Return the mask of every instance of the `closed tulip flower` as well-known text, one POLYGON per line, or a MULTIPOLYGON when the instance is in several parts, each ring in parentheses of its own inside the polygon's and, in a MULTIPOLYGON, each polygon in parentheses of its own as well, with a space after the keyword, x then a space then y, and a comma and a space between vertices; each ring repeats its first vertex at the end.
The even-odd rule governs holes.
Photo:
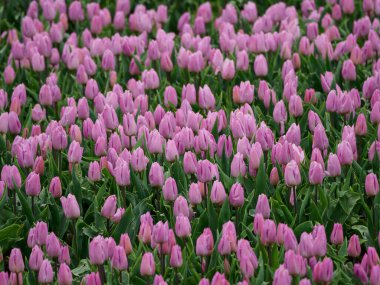
POLYGON ((319 262, 314 266, 313 271, 313 278, 314 282, 319 283, 330 283, 333 277, 333 263, 331 259, 326 257, 325 257, 322 262, 319 262))
POLYGON ((169 177, 165 182, 165 183, 162 190, 163 190, 163 196, 166 201, 174 201, 176 198, 178 194, 177 185, 175 180, 171 177, 169 177))
POLYGON ((222 70, 221 74, 223 79, 225 80, 229 80, 233 79, 233 78, 235 74, 235 66, 234 61, 229 59, 225 59, 225 60, 223 63, 222 70))
POLYGON ((357 257, 360 255, 361 251, 361 247, 360 243, 359 238, 355 233, 354 235, 352 235, 349 241, 347 249, 347 252, 350 257, 357 257))
POLYGON ((10 255, 9 260, 9 270, 14 273, 19 273, 24 271, 24 267, 25 268, 23 259, 22 254, 19 248, 13 248, 10 255))
POLYGON ((315 185, 322 184, 324 176, 324 172, 323 168, 321 164, 315 161, 312 161, 309 168, 309 180, 310 184, 315 185))
POLYGON ((91 264, 93 264, 98 265, 103 264, 106 259, 107 255, 107 245, 105 239, 101 236, 97 236, 91 240, 89 247, 89 256, 91 264))
POLYGON ((243 178, 246 174, 246 166, 243 155, 240 153, 236 153, 231 163, 231 176, 236 177, 242 176, 243 178))
POLYGON ((174 245, 172 248, 170 256, 170 265, 175 268, 178 268, 182 266, 182 254, 181 247, 177 245, 174 245))
POLYGON ((327 171, 329 176, 331 177, 335 177, 340 176, 341 172, 341 167, 339 159, 337 155, 335 154, 330 153, 329 156, 327 166, 327 171))
POLYGON ((262 76, 266 76, 268 73, 268 66, 267 61, 264 55, 260 54, 255 58, 254 65, 254 71, 256 75, 257 76, 261 77, 262 76))
POLYGON ((197 166, 198 162, 194 153, 189 151, 190 152, 185 152, 184 156, 183 161, 184 172, 187 174, 196 174, 197 170, 197 166))
POLYGON ((222 205, 224 201, 226 198, 226 193, 224 187, 222 183, 218 181, 214 181, 211 191, 211 195, 210 196, 211 202, 217 204, 222 205))
POLYGON ((130 185, 130 174, 129 163, 123 160, 118 164, 114 170, 114 174, 116 181, 116 183, 120 186, 126 186, 130 185))
POLYGON ((201 191, 199 188, 199 184, 197 183, 193 183, 190 185, 189 192, 189 202, 193 205, 197 205, 201 203, 202 201, 202 196, 201 191))
POLYGON ((260 238, 261 242, 265 245, 269 245, 275 243, 276 241, 276 225, 273 220, 268 219, 266 220, 265 220, 260 231, 260 238))
POLYGON ((270 217, 270 208, 267 196, 264 194, 260 194, 258 198, 256 206, 255 213, 259 213, 262 214, 263 217, 267 219, 270 217))
POLYGON ((275 271, 274 276, 273 285, 290 285, 292 281, 292 278, 288 270, 283 266, 285 265, 280 265, 280 267, 275 271))
POLYGON ((198 160, 197 171, 197 177, 200 182, 204 183, 212 181, 215 175, 214 172, 214 165, 208 160, 200 160, 199 162, 198 160))
POLYGON ((44 254, 43 252, 38 245, 35 245, 33 248, 29 258, 29 265, 30 269, 34 271, 38 271, 40 268, 43 261, 44 254))
POLYGON ((343 79, 350 81, 355 81, 356 79, 356 68, 353 62, 349 59, 345 61, 344 61, 342 69, 342 75, 343 79))
POLYGON ((79 217, 80 215, 80 211, 78 203, 75 196, 71 194, 68 194, 67 198, 62 196, 60 199, 65 216, 70 219, 75 219, 79 217))
POLYGON ((88 177, 88 179, 93 182, 98 181, 101 179, 100 166, 98 162, 96 161, 94 161, 89 164, 88 177))
POLYGON ((190 223, 189 218, 183 215, 178 215, 176 218, 175 228, 175 232, 178 237, 182 238, 190 236, 191 232, 191 227, 190 223))
POLYGON ((244 205, 244 189, 240 183, 236 183, 234 184, 233 184, 230 190, 229 196, 229 200, 230 204, 234 207, 240 207, 244 205))
POLYGON ((33 170, 28 176, 26 179, 25 184, 25 190, 27 195, 30 196, 38 196, 41 190, 40 176, 36 173, 33 170))
POLYGON ((209 228, 205 228, 203 232, 198 238, 196 244, 196 254, 200 256, 207 256, 211 255, 212 252, 214 247, 214 241, 212 233, 210 229, 209 228))
POLYGON ((140 270, 140 274, 143 276, 153 276, 155 273, 155 263, 154 258, 152 253, 148 252, 145 252, 143 256, 141 261, 140 270))
POLYGON ((46 251, 49 257, 58 257, 60 253, 60 250, 61 246, 59 241, 56 235, 52 232, 47 236, 46 245, 46 251))
POLYGON ((151 167, 149 173, 149 182, 152 187, 162 187, 164 183, 164 175, 163 170, 160 164, 156 162, 154 162, 151 167))
POLYGON ((286 165, 285 170, 284 177, 285 175, 285 182, 287 186, 291 187, 299 185, 301 182, 301 177, 298 165, 297 164, 294 160, 292 160, 286 165))
POLYGON ((42 263, 38 274, 38 282, 42 284, 48 284, 53 282, 54 276, 54 272, 51 265, 49 260, 48 259, 44 259, 42 263))
POLYGON ((278 184, 279 180, 279 176, 277 167, 273 167, 275 168, 272 168, 270 175, 270 183, 272 186, 276 186, 278 184))
POLYGON ((367 196, 376 196, 379 191, 379 185, 377 177, 374 173, 370 173, 366 176, 365 185, 365 189, 367 196))
POLYGON ((72 283, 72 273, 68 265, 64 263, 61 263, 57 275, 57 280, 59 285, 71 285, 72 283))
POLYGON ((115 214, 117 205, 117 200, 115 195, 112 195, 108 197, 104 203, 102 208, 101 211, 102 216, 109 219, 115 214))
POLYGON ((128 266, 128 262, 126 254, 124 248, 121 246, 116 246, 113 252, 112 259, 112 267, 117 269, 120 270, 127 270, 128 266))
POLYGON ((73 141, 70 145, 68 152, 68 161, 71 163, 80 163, 82 158, 83 153, 83 149, 77 141, 73 141))
POLYGON ((337 153, 341 165, 351 165, 354 159, 353 154, 353 152, 351 146, 349 142, 345 140, 338 144, 337 153))
POLYGON ((343 233, 343 228, 341 224, 337 223, 335 223, 333 227, 333 229, 330 238, 331 243, 335 245, 339 245, 343 243, 343 238, 344 240, 343 233))
POLYGON ((303 103, 301 97, 297 95, 293 95, 290 97, 289 104, 289 113, 294 117, 300 117, 303 113, 303 103))

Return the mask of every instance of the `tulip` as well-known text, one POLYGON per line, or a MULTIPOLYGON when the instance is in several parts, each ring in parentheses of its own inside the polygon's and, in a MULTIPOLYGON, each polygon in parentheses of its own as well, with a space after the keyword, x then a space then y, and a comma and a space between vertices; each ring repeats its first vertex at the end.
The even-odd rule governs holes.
POLYGON ((231 176, 236 177, 242 176, 244 177, 246 173, 246 166, 245 164, 243 155, 240 153, 236 153, 231 163, 231 176))
POLYGON ((48 225, 44 222, 37 222, 36 226, 35 227, 35 233, 36 243, 41 246, 46 244, 48 235, 48 225))
POLYGON ((203 232, 198 238, 196 242, 196 254, 200 256, 207 256, 211 255, 212 252, 214 247, 214 241, 212 233, 210 229, 208 228, 207 228, 203 230, 203 232))
POLYGON ((36 173, 33 170, 27 177, 25 183, 25 190, 27 195, 34 197, 38 196, 41 190, 40 176, 36 173))
POLYGON ((270 217, 270 208, 267 196, 264 194, 260 194, 258 198, 256 206, 255 213, 259 213, 262 214, 263 217, 267 219, 270 217))
POLYGON ((109 219, 115 214, 117 205, 116 206, 117 200, 115 195, 112 195, 108 197, 104 203, 103 206, 101 210, 101 215, 106 218, 109 219))
POLYGON ((68 265, 64 263, 61 263, 59 270, 57 274, 57 280, 59 285, 71 285, 72 283, 72 274, 70 269, 68 265))
POLYGON ((370 173, 366 176, 365 185, 365 190, 367 195, 371 197, 372 196, 376 196, 379 191, 379 185, 377 177, 374 173, 370 173))
POLYGON ((170 258, 170 265, 175 268, 178 268, 182 266, 182 254, 181 247, 177 245, 174 245, 172 248, 170 258))
POLYGON ((341 165, 351 165, 354 159, 353 154, 352 148, 349 142, 344 140, 339 145, 338 143, 337 154, 341 165))
POLYGON ((200 189, 200 187, 198 183, 193 183, 190 185, 188 197, 189 198, 189 202, 193 205, 197 205, 201 203, 202 201, 202 195, 200 189))
POLYGON ((347 248, 347 252, 349 256, 353 257, 357 257, 359 256, 361 252, 361 248, 359 238, 356 234, 352 235, 349 241, 348 247, 347 248))
POLYGON ((254 71, 256 75, 257 76, 261 77, 262 76, 266 76, 268 73, 268 66, 267 61, 264 55, 260 54, 255 58, 254 65, 254 71))
POLYGON ((128 263, 126 254, 124 248, 121 246, 116 246, 113 252, 112 259, 112 267, 113 267, 119 270, 127 270, 128 266, 128 263))
POLYGON ((368 284, 368 278, 367 274, 365 270, 360 263, 358 263, 354 265, 353 271, 355 275, 362 283, 363 284, 368 284))
POLYGON ((218 181, 214 181, 213 185, 212 186, 210 197, 212 203, 220 205, 222 205, 224 201, 226 198, 226 193, 224 187, 222 183, 218 181))
POLYGON ((181 238, 187 237, 190 236, 191 232, 191 226, 188 217, 187 217, 183 215, 178 215, 177 217, 176 215, 175 231, 176 235, 181 238))
POLYGON ((75 196, 71 194, 68 194, 67 198, 63 196, 60 199, 65 216, 70 219, 75 219, 79 217, 80 215, 80 211, 78 203, 75 196))
POLYGON ((31 270, 35 271, 39 271, 40 268, 43 261, 44 254, 43 252, 38 245, 35 245, 33 248, 29 258, 29 266, 31 270))
POLYGON ((354 64, 350 59, 344 61, 342 69, 342 76, 344 80, 351 81, 355 81, 356 79, 356 68, 354 64))
POLYGON ((88 179, 93 182, 98 181, 101 179, 100 165, 99 164, 97 161, 92 161, 94 162, 90 162, 88 172, 88 179))
POLYGON ((285 170, 284 177, 285 175, 285 182, 287 186, 292 187, 299 185, 301 182, 301 177, 298 165, 297 164, 294 160, 292 160, 286 165, 285 170))
POLYGON ((143 276, 153 276, 155 273, 155 263, 154 258, 152 253, 148 252, 147 252, 143 255, 140 267, 140 274, 143 276))
POLYGON ((165 182, 165 183, 162 190, 163 190, 163 196, 166 201, 174 201, 176 198, 178 194, 177 185, 175 180, 171 177, 169 177, 165 182))
POLYGON ((181 215, 181 214, 186 216, 189 217, 190 215, 189 209, 187 201, 184 197, 180 195, 181 196, 177 197, 174 203, 173 212, 174 216, 176 216, 181 215))
POLYGON ((324 176, 324 171, 322 165, 316 161, 312 161, 310 165, 309 172, 309 180, 310 184, 315 185, 322 184, 324 176))
POLYGON ((229 197, 229 201, 232 206, 237 208, 238 207, 242 207, 244 204, 244 189, 241 184, 237 183, 236 183, 234 184, 233 184, 230 190, 229 197))
POLYGON ((54 276, 54 272, 51 265, 49 260, 48 259, 44 259, 41 265, 38 275, 38 282, 44 284, 48 284, 53 282, 54 276))
POLYGON ((330 153, 329 156, 327 166, 327 171, 329 176, 331 177, 335 177, 340 176, 341 172, 341 167, 338 156, 335 154, 330 153))
POLYGON ((270 174, 270 184, 274 186, 276 186, 278 184, 279 180, 279 176, 277 167, 273 167, 270 174))
POLYGON ((82 158, 83 153, 83 149, 77 141, 73 141, 70 145, 68 153, 68 161, 71 163, 80 163, 82 158))
POLYGON ((60 250, 60 254, 59 255, 58 260, 61 264, 64 263, 68 265, 69 265, 71 261, 70 257, 69 248, 68 246, 62 246, 60 250))
POLYGON ((262 227, 260 231, 260 240, 265 246, 268 245, 272 244, 276 242, 276 226, 274 222, 272 220, 268 219, 263 222, 262 227))
POLYGON ((331 243, 335 245, 339 245, 343 243, 343 228, 341 224, 337 223, 335 223, 330 238, 331 243))
POLYGON ((149 182, 152 187, 162 187, 164 183, 164 175, 162 167, 156 162, 154 162, 151 167, 149 173, 149 182))
POLYGON ((280 265, 280 267, 275 271, 274 276, 273 285, 290 285, 292 281, 292 278, 287 269, 282 265, 280 265))
POLYGON ((331 259, 326 257, 327 258, 324 258, 322 262, 319 262, 314 266, 313 271, 313 278, 314 282, 319 283, 327 283, 331 282, 333 275, 333 263, 331 259))
POLYGON ((59 241, 55 234, 53 232, 49 234, 46 241, 46 251, 49 257, 58 257, 60 253, 60 248, 61 246, 59 241))
POLYGON ((89 249, 89 256, 91 264, 99 265, 103 264, 106 259, 107 255, 107 245, 104 238, 101 236, 97 236, 90 242, 89 249))
POLYGON ((235 68, 234 61, 229 59, 225 59, 225 60, 223 63, 222 70, 221 74, 223 79, 226 80, 232 80, 235 75, 235 68))
POLYGON ((9 270, 14 273, 19 273, 24 271, 24 263, 23 259, 22 254, 19 248, 13 248, 10 255, 9 260, 9 270))

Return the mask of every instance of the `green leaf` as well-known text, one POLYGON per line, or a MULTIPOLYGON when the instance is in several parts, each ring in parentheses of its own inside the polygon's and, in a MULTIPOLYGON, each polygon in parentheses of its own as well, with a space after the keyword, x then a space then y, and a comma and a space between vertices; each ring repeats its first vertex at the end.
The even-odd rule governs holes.
POLYGON ((16 188, 17 195, 19 199, 22 206, 22 211, 25 216, 26 216, 29 223, 31 226, 34 222, 34 219, 33 214, 26 197, 25 196, 20 190, 21 189, 16 188))
POLYGON ((112 235, 116 242, 118 242, 120 238, 121 235, 126 232, 129 226, 133 221, 135 217, 133 215, 131 206, 129 206, 126 210, 123 216, 118 224, 114 230, 112 234, 112 235))

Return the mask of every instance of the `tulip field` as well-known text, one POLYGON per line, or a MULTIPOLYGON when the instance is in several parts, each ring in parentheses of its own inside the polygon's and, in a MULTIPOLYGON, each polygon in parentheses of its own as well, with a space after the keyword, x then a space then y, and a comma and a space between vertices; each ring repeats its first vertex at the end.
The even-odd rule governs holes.
POLYGON ((164 285, 291 284, 361 284, 380 285, 380 126, 380 0, 315 0, 263 1, 137 0, 39 0, 31 1, 13 0, 0 3, 0 285, 45 284, 71 285, 136 284, 164 285))

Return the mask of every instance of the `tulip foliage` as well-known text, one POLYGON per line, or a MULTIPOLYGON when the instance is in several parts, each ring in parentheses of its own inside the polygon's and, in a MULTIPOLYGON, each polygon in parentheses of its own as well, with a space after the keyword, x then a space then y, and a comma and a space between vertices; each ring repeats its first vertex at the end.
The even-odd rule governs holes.
POLYGON ((89 1, 41 0, 31 2, 8 23, 9 14, 0 23, 4 31, 0 38, 0 141, 0 284, 201 284, 380 284, 380 200, 378 179, 380 175, 380 0, 313 0, 273 2, 177 1, 89 1))

